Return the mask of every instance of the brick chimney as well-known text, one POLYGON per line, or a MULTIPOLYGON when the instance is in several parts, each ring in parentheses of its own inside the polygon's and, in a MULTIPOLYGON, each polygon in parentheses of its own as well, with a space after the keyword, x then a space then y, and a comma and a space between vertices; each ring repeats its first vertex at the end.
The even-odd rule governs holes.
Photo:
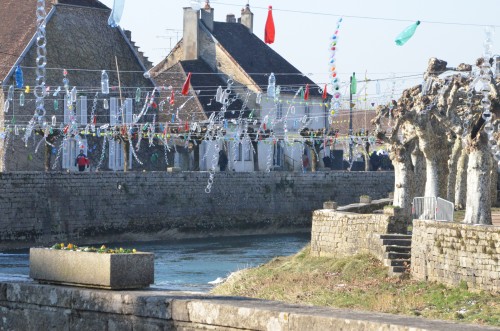
POLYGON ((244 9, 242 9, 241 14, 240 22, 249 29, 250 33, 253 33, 253 20, 254 14, 251 12, 249 3, 248 2, 244 9))
POLYGON ((228 23, 236 23, 236 18, 234 14, 227 14, 226 21, 228 23))
POLYGON ((190 7, 183 8, 184 12, 183 27, 183 40, 184 56, 184 60, 197 60, 199 54, 198 39, 198 26, 199 12, 194 10, 190 7))
POLYGON ((214 10, 210 5, 209 0, 207 0, 204 7, 201 10, 201 19, 207 28, 211 31, 213 31, 214 25, 214 10))

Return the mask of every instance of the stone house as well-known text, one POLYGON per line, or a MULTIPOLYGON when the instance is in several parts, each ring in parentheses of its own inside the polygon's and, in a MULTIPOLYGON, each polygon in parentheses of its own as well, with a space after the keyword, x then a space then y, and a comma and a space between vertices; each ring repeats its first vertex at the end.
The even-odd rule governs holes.
MULTIPOLYGON (((151 69, 150 74, 156 85, 162 91, 162 96, 167 98, 172 89, 179 90, 190 72, 192 89, 188 95, 178 97, 159 114, 160 121, 170 124, 173 130, 181 130, 194 122, 206 124, 212 114, 224 114, 223 124, 226 134, 220 148, 225 149, 229 157, 229 171, 248 171, 272 169, 279 170, 300 170, 303 146, 299 132, 302 128, 327 131, 329 110, 322 98, 322 93, 319 87, 253 33, 253 14, 248 4, 241 10, 241 16, 237 21, 234 15, 227 15, 226 22, 214 22, 214 9, 207 0, 205 6, 198 10, 184 7, 183 37, 164 60, 151 69), (266 92, 271 72, 275 75, 276 85, 281 90, 278 98, 268 97, 266 92), (227 103, 217 101, 218 91, 227 92, 227 103), (309 85, 310 99, 305 101, 300 91, 304 90, 309 85), (254 134, 252 139, 244 139, 246 133, 254 134)), ((197 155, 189 156, 190 150, 184 155, 179 151, 178 166, 185 169, 189 167, 204 170, 210 169, 214 141, 204 140, 198 148, 197 155)), ((306 147, 306 154, 311 152, 306 147)))
MULTIPOLYGON (((45 95, 44 102, 46 114, 42 117, 34 117, 35 103, 34 88, 36 76, 37 54, 37 0, 4 0, 0 14, 0 100, 0 171, 76 170, 74 161, 79 149, 84 149, 90 160, 90 170, 95 170, 99 164, 99 170, 122 170, 125 164, 121 140, 112 139, 121 128, 120 122, 126 122, 131 136, 136 137, 138 131, 131 126, 133 114, 142 111, 145 94, 154 90, 153 82, 143 75, 152 66, 131 40, 130 32, 107 25, 111 10, 97 0, 46 0, 46 54, 45 95), (15 72, 18 65, 23 70, 24 84, 22 88, 15 88, 7 109, 6 101, 9 97, 9 87, 15 85, 15 72), (101 94, 101 70, 106 70, 109 77, 110 94, 101 94), (69 81, 69 90, 76 88, 77 95, 74 103, 69 102, 63 81, 66 77, 69 81), (138 88, 141 92, 139 104, 134 101, 138 88), (34 131, 30 134, 30 121, 34 119, 34 131), (108 141, 103 149, 104 135, 108 141)), ((138 159, 143 160, 143 166, 136 162, 129 162, 133 170, 160 169, 153 155, 163 155, 163 147, 157 151, 153 148, 144 148, 137 152, 138 159)), ((156 110, 151 109, 135 124, 151 122, 156 110)), ((134 139, 134 148, 140 147, 134 139)), ((141 145, 148 144, 144 140, 141 145)), ((129 157, 133 158, 131 150, 129 157)))

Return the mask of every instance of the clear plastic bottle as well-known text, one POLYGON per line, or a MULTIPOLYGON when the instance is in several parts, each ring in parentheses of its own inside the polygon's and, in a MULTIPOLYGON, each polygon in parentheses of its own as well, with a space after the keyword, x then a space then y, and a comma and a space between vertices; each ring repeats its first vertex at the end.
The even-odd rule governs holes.
POLYGON ((76 102, 77 100, 77 92, 76 87, 72 87, 74 88, 71 91, 71 102, 76 102))
POLYGON ((103 69, 101 76, 101 90, 102 94, 109 94, 109 78, 107 72, 104 70, 103 69))
POLYGON ((8 94, 7 99, 7 100, 12 101, 13 101, 14 95, 14 86, 13 85, 9 86, 8 94))
POLYGON ((274 73, 271 73, 269 77, 268 84, 267 93, 268 97, 275 99, 275 93, 276 79, 274 73))
POLYGON ((112 11, 110 16, 108 20, 108 24, 112 27, 116 27, 119 26, 121 18, 123 13, 125 2, 125 0, 114 0, 112 11))
POLYGON ((8 113, 8 111, 10 107, 10 103, 9 99, 7 99, 4 104, 4 112, 7 113, 8 113))
POLYGON ((104 99, 103 102, 103 108, 106 110, 110 109, 109 108, 109 103, 107 99, 104 99))
POLYGON ((25 104, 25 96, 24 92, 21 92, 19 98, 19 104, 20 106, 24 106, 25 104))
POLYGON ((57 122, 56 116, 54 114, 51 119, 51 122, 52 126, 56 126, 57 122))
POLYGON ((135 99, 136 103, 140 103, 141 99, 141 89, 139 88, 136 89, 135 99))

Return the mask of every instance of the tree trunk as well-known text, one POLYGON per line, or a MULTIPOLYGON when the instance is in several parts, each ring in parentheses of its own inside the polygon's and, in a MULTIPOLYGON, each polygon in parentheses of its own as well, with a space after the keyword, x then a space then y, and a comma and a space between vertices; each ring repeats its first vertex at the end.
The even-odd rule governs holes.
POLYGON ((497 183, 498 179, 498 175, 497 164, 493 158, 491 154, 490 153, 490 158, 492 163, 491 174, 490 179, 491 177, 491 205, 493 206, 497 206, 498 192, 497 183))
POLYGON ((450 159, 448 161, 448 177, 446 191, 446 199, 449 201, 454 201, 455 195, 455 190, 457 175, 457 169, 458 161, 462 151, 462 140, 461 136, 457 136, 454 142, 450 159))
POLYGON ((491 165, 491 159, 490 152, 488 148, 486 134, 482 131, 478 134, 477 141, 472 142, 471 150, 469 154, 469 158, 467 174, 467 190, 466 209, 464 223, 490 225, 492 224, 491 213, 491 181, 490 177, 491 165))
POLYGON ((45 143, 44 153, 45 155, 44 164, 45 172, 49 172, 50 170, 51 158, 52 152, 51 154, 52 148, 49 144, 45 143))
POLYGON ((465 209, 466 205, 467 176, 468 153, 466 149, 462 149, 461 154, 459 158, 457 163, 457 167, 455 187, 455 192, 454 199, 455 209, 460 210, 465 209))
POLYGON ((411 213, 413 194, 413 190, 414 174, 412 170, 412 165, 411 156, 405 147, 399 147, 391 152, 391 157, 394 168, 395 181, 394 192, 394 198, 393 205, 401 208, 403 214, 409 217, 411 213))
POLYGON ((436 158, 426 158, 426 175, 425 194, 424 192, 425 197, 438 197, 439 193, 439 178, 438 180, 439 163, 436 158))
POLYGON ((424 155, 419 148, 418 144, 416 144, 412 152, 412 161, 414 172, 414 197, 423 197, 425 193, 426 173, 426 165, 424 155))
POLYGON ((126 172, 127 172, 129 167, 129 162, 132 160, 129 160, 130 146, 130 141, 127 139, 123 139, 122 141, 123 151, 124 167, 123 171, 126 172))

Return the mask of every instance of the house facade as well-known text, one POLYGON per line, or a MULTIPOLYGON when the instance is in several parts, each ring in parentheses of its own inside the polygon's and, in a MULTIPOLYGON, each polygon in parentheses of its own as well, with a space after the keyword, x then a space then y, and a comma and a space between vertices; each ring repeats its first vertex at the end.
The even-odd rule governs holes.
POLYGON ((1 83, 0 104, 0 167, 2 171, 76 170, 75 159, 80 150, 84 150, 90 161, 90 171, 101 170, 123 170, 125 157, 121 137, 131 138, 134 151, 129 149, 129 158, 143 160, 142 165, 137 162, 129 162, 129 169, 155 169, 151 154, 163 155, 163 148, 135 151, 137 147, 137 131, 132 124, 151 122, 156 110, 151 109, 137 123, 133 121, 133 115, 142 111, 145 95, 154 89, 153 82, 143 76, 151 65, 131 40, 130 32, 108 26, 108 20, 111 10, 97 0, 46 0, 46 17, 45 21, 46 51, 44 107, 46 116, 34 116, 36 98, 34 92, 37 75, 37 58, 41 52, 37 38, 37 0, 5 0, 0 13, 0 79, 1 83), (108 76, 110 89, 109 94, 102 94, 101 83, 103 69, 108 76), (22 70, 24 83, 20 88, 16 83, 16 67, 22 70), (141 94, 139 102, 134 101, 137 93, 141 94), (4 102, 10 98, 7 108, 4 102))
POLYGON ((305 129, 309 132, 327 132, 329 109, 322 98, 322 92, 317 85, 267 45, 253 33, 253 15, 248 4, 242 11, 238 21, 234 15, 227 15, 225 22, 214 22, 214 10, 208 0, 201 9, 184 8, 183 37, 167 57, 149 72, 157 87, 167 91, 164 95, 167 99, 171 89, 179 88, 191 72, 191 89, 189 95, 178 98, 160 119, 182 128, 182 124, 170 122, 173 111, 181 123, 200 121, 202 126, 210 125, 210 115, 216 114, 217 124, 223 126, 224 136, 217 139, 202 139, 198 148, 200 157, 189 157, 195 162, 194 169, 209 170, 213 162, 211 155, 216 155, 215 150, 225 150, 229 160, 228 169, 234 171, 297 170, 302 168, 302 154, 316 153, 304 144, 300 132, 305 129), (270 74, 275 76, 274 92, 268 93, 270 74), (305 101, 304 94, 307 85, 309 90, 309 98, 305 101), (220 98, 220 93, 227 93, 226 97, 220 98))

